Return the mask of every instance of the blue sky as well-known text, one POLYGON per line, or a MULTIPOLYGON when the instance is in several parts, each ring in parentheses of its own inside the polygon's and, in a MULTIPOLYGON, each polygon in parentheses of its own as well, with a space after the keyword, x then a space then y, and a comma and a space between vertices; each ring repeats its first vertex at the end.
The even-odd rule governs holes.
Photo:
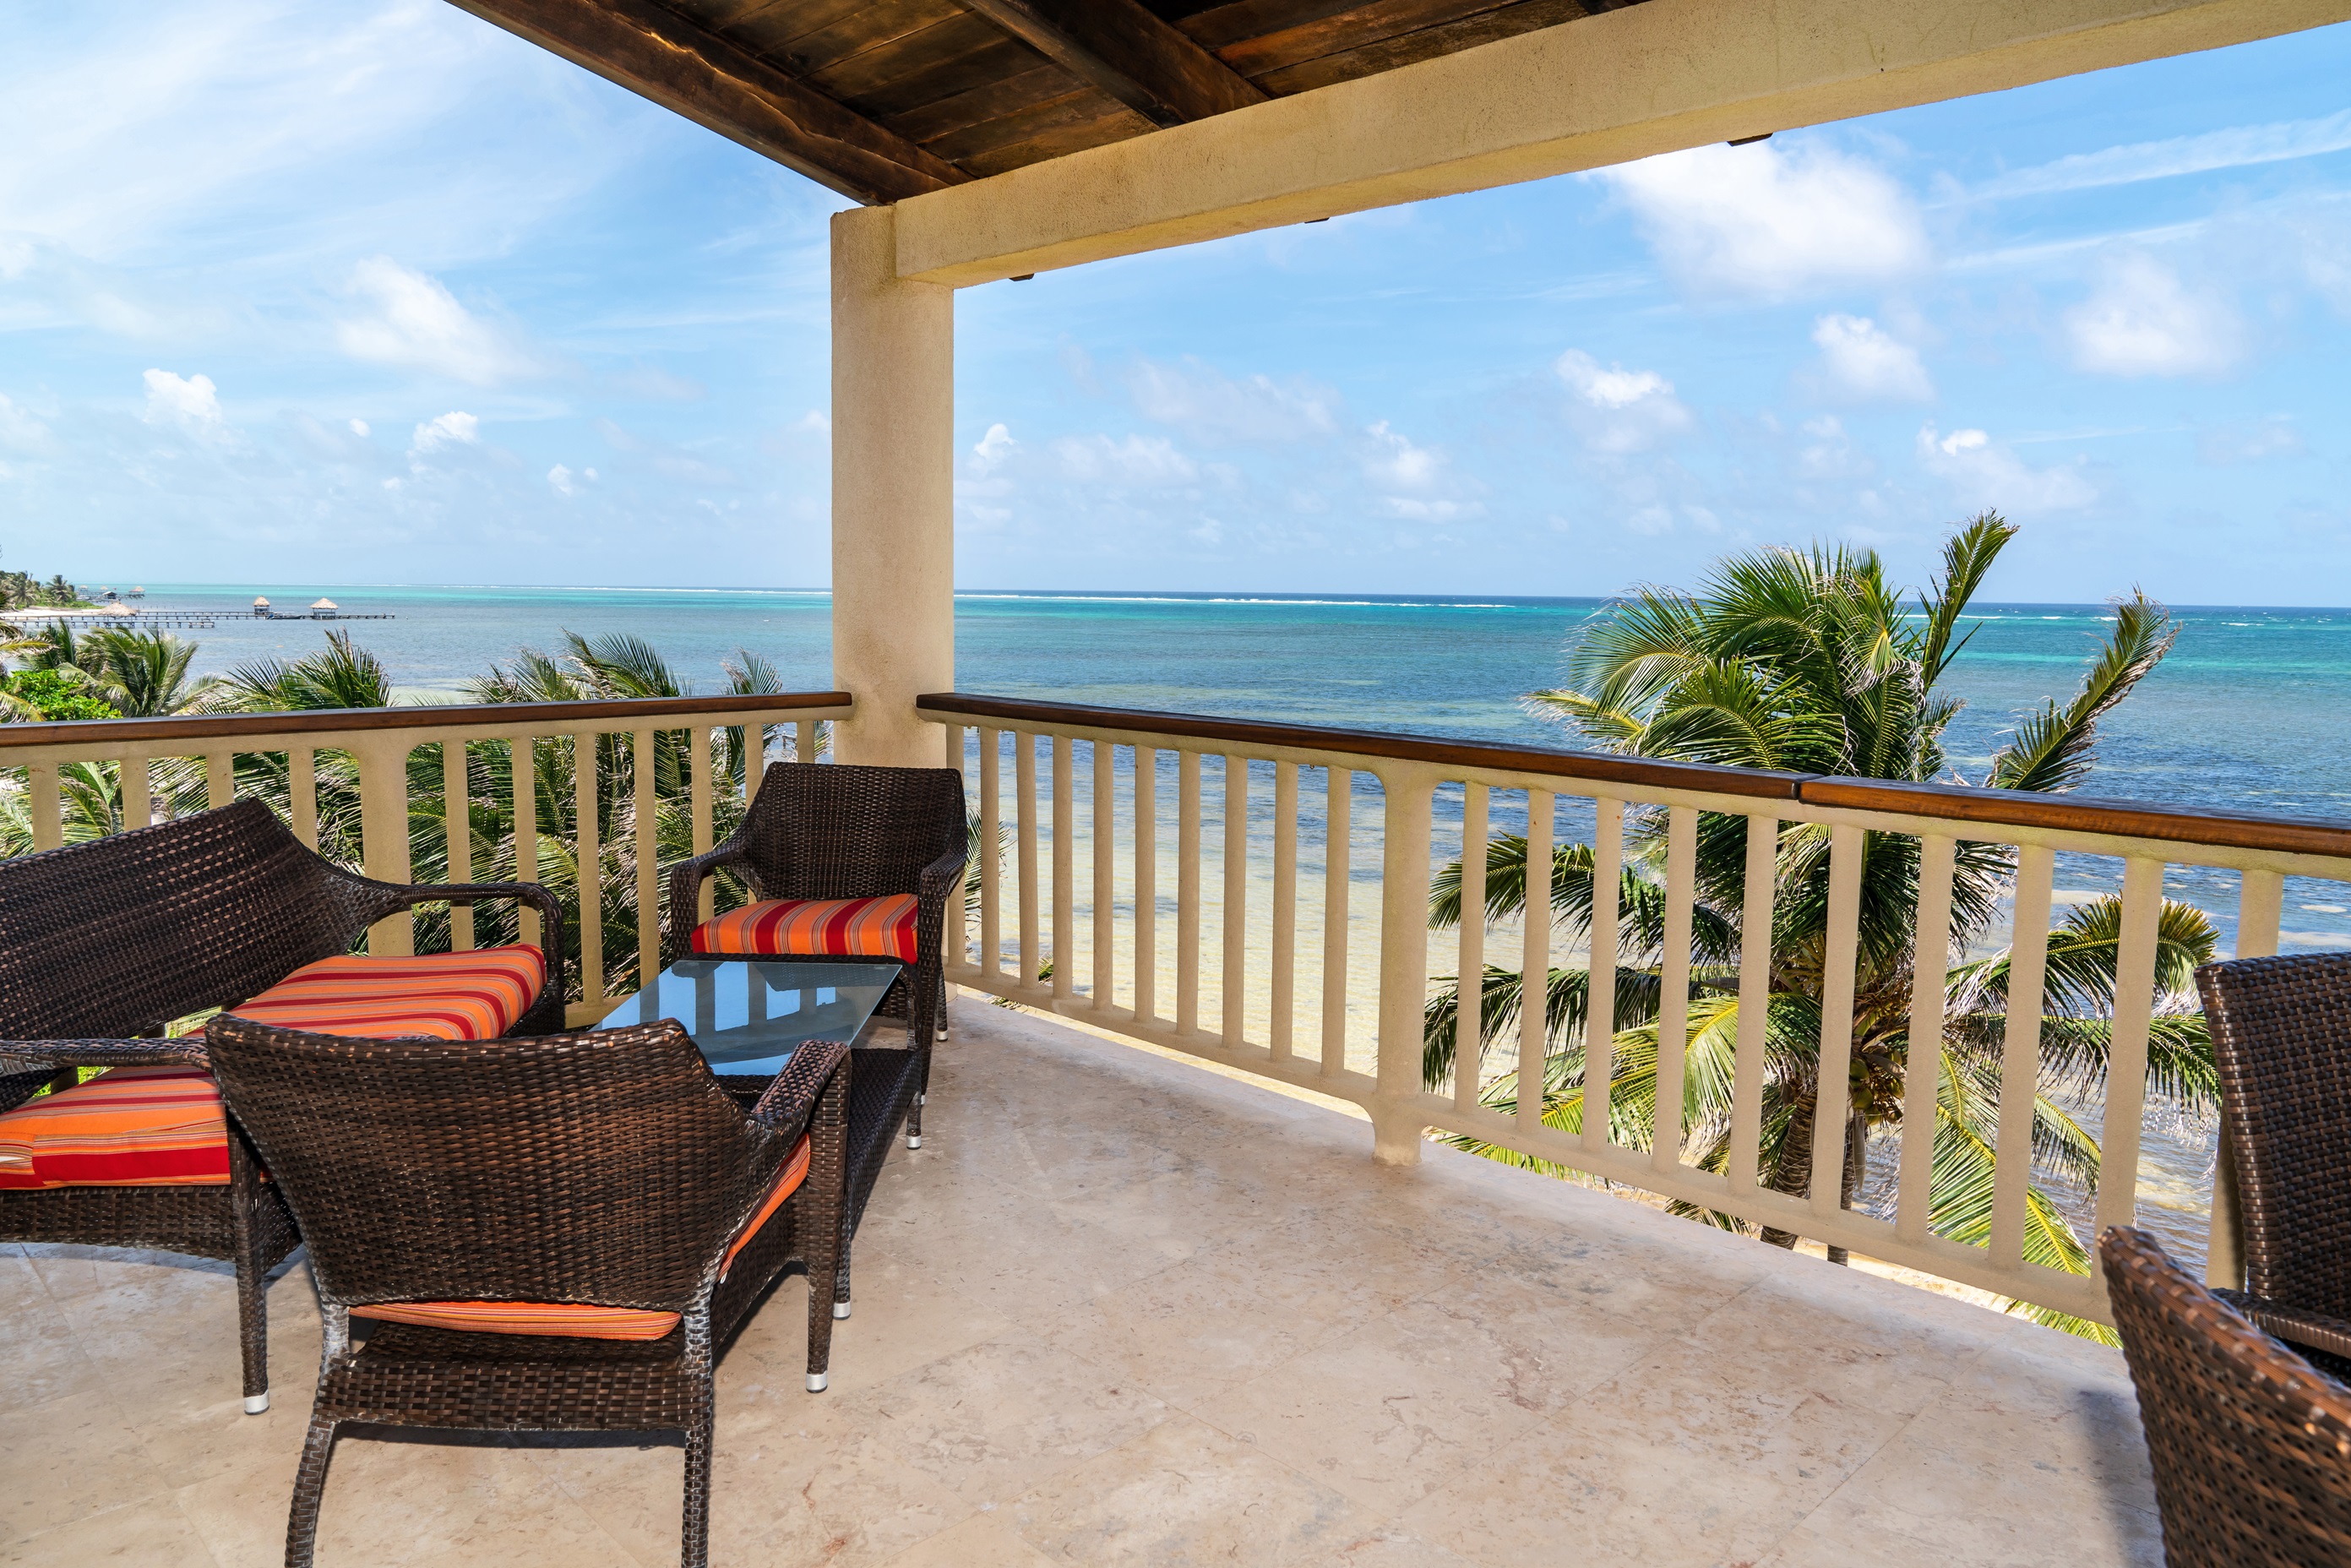
MULTIPOLYGON (((2178 603, 2351 603, 2351 30, 2342 27, 1992 96, 966 291, 959 298, 958 582, 974 587, 1601 594, 1640 580, 1686 581, 1728 548, 1828 537, 1876 546, 1915 580, 1948 522, 1991 505, 2025 526, 1990 591, 2011 600, 2096 600, 2138 584, 2178 603)), ((822 585, 827 548, 825 223, 837 197, 434 0, 189 0, 171 5, 0 5, 0 564, 105 580, 822 585)))

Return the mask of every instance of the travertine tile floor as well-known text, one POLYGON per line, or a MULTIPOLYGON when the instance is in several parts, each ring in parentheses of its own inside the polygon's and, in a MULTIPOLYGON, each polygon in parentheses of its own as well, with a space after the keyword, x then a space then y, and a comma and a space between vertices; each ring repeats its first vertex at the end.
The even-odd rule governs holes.
MULTIPOLYGON (((1462 1564, 2096 1564, 2158 1562, 2159 1541, 2131 1391, 2117 1355, 2022 1322, 1434 1147, 1416 1170, 1374 1167, 1365 1124, 965 997, 936 1074, 925 1149, 893 1155, 860 1242, 855 1316, 839 1326, 830 1394, 800 1390, 804 1286, 789 1281, 723 1363, 713 1539, 718 1563, 972 1568, 1063 1563, 1456 1568, 1462 1564)), ((317 1355, 316 1314, 299 1258, 271 1287, 275 1408, 260 1418, 238 1414, 231 1283, 225 1268, 48 1246, 0 1251, 9 1375, 0 1385, 0 1563, 275 1563, 317 1355)), ((681 1457, 672 1439, 345 1440, 329 1480, 319 1563, 580 1568, 675 1562, 681 1457)))

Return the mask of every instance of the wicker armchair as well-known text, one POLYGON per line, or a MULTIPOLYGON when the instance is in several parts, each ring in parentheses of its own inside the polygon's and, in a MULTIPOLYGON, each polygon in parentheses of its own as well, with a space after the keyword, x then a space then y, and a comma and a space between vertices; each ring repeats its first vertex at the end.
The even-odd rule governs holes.
POLYGON ((2224 1122, 2239 1189, 2247 1275, 2244 1291, 2220 1291, 2223 1299, 2335 1376, 2351 1374, 2351 954, 2245 959, 2204 967, 2197 972, 2219 1067, 2224 1122))
MULTIPOLYGON (((250 800, 162 824, 0 863, 0 1112, 19 1107, 45 1084, 71 1085, 79 1067, 204 1066, 203 1043, 158 1038, 170 1019, 252 998, 307 963, 347 952, 371 924, 423 902, 517 898, 534 904, 545 919, 548 986, 517 1030, 541 1033, 562 1025, 561 907, 536 884, 392 885, 348 873, 303 846, 262 803, 250 800)), ((231 1129, 226 1185, 93 1186, 0 1190, 0 1239, 142 1248, 234 1261, 238 1289, 246 1409, 266 1408, 266 1275, 300 1242, 280 1192, 260 1178, 243 1140, 231 1129)))
POLYGON ((2175 1264, 2145 1232, 2118 1228, 2106 1230, 2098 1242, 2111 1302, 2138 1400, 2162 1520, 2166 1560, 2171 1568, 2331 1568, 2351 1561, 2351 1393, 2255 1327, 2175 1264))
POLYGON ((670 1020, 604 1031, 462 1043, 299 1034, 227 1017, 213 1031, 212 1061, 227 1103, 282 1188, 308 1247, 325 1326, 321 1376, 292 1499, 286 1562, 297 1568, 310 1563, 321 1495, 338 1429, 347 1422, 477 1430, 682 1430, 686 1442, 682 1563, 706 1564, 716 1358, 783 1270, 793 1243, 771 1219, 778 1192, 813 1206, 809 1325, 812 1387, 820 1386, 831 1332, 831 1246, 841 1200, 847 1048, 811 1041, 747 1113, 721 1088, 682 1027, 670 1020), (568 1313, 566 1324, 488 1332, 418 1322, 450 1308, 568 1313), (811 1146, 801 1186, 789 1187, 793 1155, 804 1134, 811 1146), (617 1331, 614 1311, 633 1322, 632 1337, 590 1337, 617 1331), (376 1319, 363 1341, 353 1336, 353 1315, 376 1319), (582 1304, 602 1312, 586 1325, 576 1315, 582 1304))

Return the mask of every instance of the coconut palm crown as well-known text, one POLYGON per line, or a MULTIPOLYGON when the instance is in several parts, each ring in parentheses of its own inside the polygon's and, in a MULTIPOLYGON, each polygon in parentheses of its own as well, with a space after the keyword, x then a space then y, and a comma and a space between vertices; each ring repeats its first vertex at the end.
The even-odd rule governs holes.
MULTIPOLYGON (((2071 699, 2022 716, 1980 779, 1964 779, 1946 758, 1943 736, 1964 705, 1942 683, 1968 640, 1966 609, 2015 528, 1986 512, 1947 540, 1940 576, 1911 604, 1868 550, 1764 549, 1723 559, 1695 593, 1645 585, 1608 607, 1570 646, 1567 686, 1530 694, 1532 707, 1619 753, 1719 765, 2046 792, 2074 789, 2095 766, 2098 722, 2158 664, 2177 633, 2164 608, 2138 594, 2116 601, 2111 631, 2071 699)), ((1844 1140, 1843 1204, 1853 1206, 1868 1168, 1871 1139, 1901 1130, 1905 1082, 1914 1069, 1938 1075, 1928 1222, 1938 1235, 1979 1245, 1989 1238, 2008 956, 1991 947, 2016 872, 2014 849, 1967 840, 1958 845, 1944 1037, 1920 1051, 1909 1036, 1919 841, 1904 834, 1865 833, 1849 1082, 1825 1096, 1818 1077, 1828 898, 1828 828, 1784 821, 1777 839, 1759 1179, 1774 1191, 1808 1191, 1816 1135, 1844 1140)), ((2104 1083, 2121 923, 2116 897, 2074 905, 2049 940, 2026 1259, 2082 1273, 2089 1260, 2052 1186, 2095 1189, 2098 1144, 2065 1108, 2104 1083)), ((1747 835, 1743 815, 1699 814, 1682 1124, 1691 1159, 1718 1172, 1729 1162, 1747 835)), ((1627 815, 1609 1104, 1612 1139, 1646 1147, 1655 1124, 1658 1005, 1665 929, 1665 812, 1627 815)), ((2218 1101, 2209 1041, 2189 997, 2193 967, 2212 956, 2215 931, 2194 907, 2167 901, 2159 920, 2157 1007, 2147 1084, 2158 1103, 2200 1116, 2218 1101)), ((1548 975, 1542 1121, 1569 1133, 1583 1128, 1585 970, 1554 967, 1548 975)), ((1572 946, 1587 935, 1593 893, 1591 848, 1569 843, 1553 852, 1553 925, 1572 946)), ((1524 909, 1527 840, 1516 835, 1489 844, 1486 907, 1495 920, 1524 909)), ((1424 1068, 1432 1087, 1452 1073, 1458 981, 1446 979, 1426 1007, 1424 1068)), ((1489 967, 1479 987, 1483 1039, 1514 1029, 1521 977, 1489 967)), ((1432 895, 1431 925, 1458 923, 1461 864, 1441 871, 1432 895)), ((1514 1113, 1521 1089, 1512 1073, 1482 1086, 1485 1103, 1514 1113)), ((2094 1326, 2034 1308, 2043 1322, 2103 1336, 2094 1326)), ((1511 1163, 1541 1163, 1467 1138, 1465 1145, 1511 1163)))

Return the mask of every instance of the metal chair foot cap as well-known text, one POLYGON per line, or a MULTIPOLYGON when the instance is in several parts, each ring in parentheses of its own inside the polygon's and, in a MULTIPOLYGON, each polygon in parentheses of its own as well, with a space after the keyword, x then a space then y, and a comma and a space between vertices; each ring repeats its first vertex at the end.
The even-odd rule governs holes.
POLYGON ((265 1392, 261 1394, 246 1396, 243 1401, 244 1414, 256 1415, 264 1413, 269 1408, 270 1396, 265 1392))
POLYGON ((907 1148, 912 1149, 919 1149, 922 1145, 922 1136, 918 1134, 910 1134, 907 1137, 907 1148))
POLYGON ((806 1383, 808 1391, 813 1393, 825 1391, 829 1382, 829 1375, 825 1373, 811 1373, 807 1375, 806 1383))
POLYGON ((852 1316, 852 1304, 844 1300, 834 1302, 832 1309, 832 1316, 837 1320, 846 1320, 852 1316))

